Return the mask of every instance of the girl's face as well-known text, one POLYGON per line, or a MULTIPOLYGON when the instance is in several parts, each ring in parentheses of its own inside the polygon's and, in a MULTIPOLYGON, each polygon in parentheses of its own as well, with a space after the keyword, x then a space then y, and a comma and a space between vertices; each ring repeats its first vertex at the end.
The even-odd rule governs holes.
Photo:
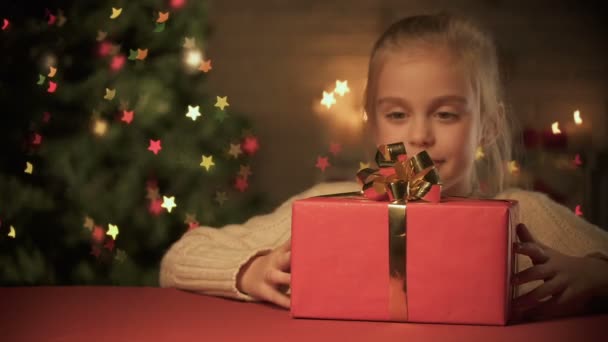
POLYGON ((470 176, 473 169, 474 153, 479 141, 479 100, 472 87, 470 79, 463 69, 449 54, 435 52, 412 55, 392 53, 388 54, 378 76, 375 110, 375 135, 377 145, 404 141, 409 157, 423 150, 427 151, 437 166, 446 194, 467 196, 471 192, 470 176))

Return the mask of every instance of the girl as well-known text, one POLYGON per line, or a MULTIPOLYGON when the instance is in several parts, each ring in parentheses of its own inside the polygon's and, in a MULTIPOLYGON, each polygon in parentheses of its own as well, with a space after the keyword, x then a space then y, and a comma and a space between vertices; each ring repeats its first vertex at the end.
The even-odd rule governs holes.
MULTIPOLYGON (((539 319, 592 312, 597 299, 608 298, 608 242, 608 233, 576 216, 568 209, 554 202, 542 194, 513 188, 506 189, 506 164, 510 159, 511 144, 508 120, 501 105, 497 60, 494 45, 488 35, 466 20, 446 14, 409 17, 394 23, 376 42, 371 55, 365 98, 365 109, 370 130, 377 145, 403 141, 410 156, 426 149, 435 162, 447 195, 518 200, 520 207, 520 219, 524 224, 517 226, 519 241, 513 248, 518 255, 519 270, 513 281, 519 295, 514 301, 515 318, 539 319), (476 162, 475 152, 478 147, 483 148, 486 158, 476 162), (484 188, 477 186, 482 175, 486 176, 484 188)), ((254 217, 242 225, 229 225, 221 229, 201 228, 188 232, 168 250, 161 264, 160 284, 164 287, 172 287, 249 301, 258 300, 267 301, 289 309, 291 203, 297 199, 326 194, 360 190, 359 184, 348 182, 318 184, 309 190, 291 198, 270 214, 254 217)))

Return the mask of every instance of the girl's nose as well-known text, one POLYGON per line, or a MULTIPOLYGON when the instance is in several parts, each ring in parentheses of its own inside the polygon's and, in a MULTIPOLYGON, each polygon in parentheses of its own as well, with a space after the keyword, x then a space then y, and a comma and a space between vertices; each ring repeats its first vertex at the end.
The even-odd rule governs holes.
POLYGON ((407 139, 408 145, 416 149, 423 149, 433 145, 435 142, 435 137, 433 131, 432 123, 426 118, 421 118, 419 117, 414 119, 411 125, 408 125, 407 139))

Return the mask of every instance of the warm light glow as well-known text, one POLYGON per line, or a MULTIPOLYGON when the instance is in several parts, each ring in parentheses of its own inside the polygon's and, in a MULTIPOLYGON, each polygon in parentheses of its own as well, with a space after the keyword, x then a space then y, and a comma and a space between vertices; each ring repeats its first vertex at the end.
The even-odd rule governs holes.
POLYGON ((561 134, 561 130, 559 128, 559 124, 558 122, 554 122, 551 126, 551 127, 553 134, 561 134))
POLYGON ((197 50, 191 50, 186 53, 186 56, 185 63, 194 68, 198 68, 202 61, 203 57, 201 52, 197 50))
POLYGON ((578 110, 576 110, 573 115, 575 124, 577 125, 581 125, 583 122, 583 121, 580 115, 580 111, 578 110))

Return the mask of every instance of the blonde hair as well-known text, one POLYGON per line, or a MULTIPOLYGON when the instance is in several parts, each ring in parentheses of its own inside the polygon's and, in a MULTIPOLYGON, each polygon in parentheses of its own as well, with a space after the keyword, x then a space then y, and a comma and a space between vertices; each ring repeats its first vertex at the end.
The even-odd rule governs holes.
POLYGON ((480 126, 481 146, 485 155, 483 159, 476 160, 471 182, 476 188, 476 194, 483 197, 491 197, 503 190, 509 182, 506 166, 511 159, 511 124, 505 113, 501 98, 502 94, 499 77, 496 49, 491 37, 470 21, 455 15, 442 12, 434 15, 423 15, 407 17, 392 24, 380 37, 374 45, 369 63, 368 76, 364 99, 364 107, 369 123, 375 124, 375 109, 377 81, 384 59, 388 52, 403 51, 403 49, 435 49, 446 48, 463 66, 471 77, 473 88, 480 100, 480 126))

